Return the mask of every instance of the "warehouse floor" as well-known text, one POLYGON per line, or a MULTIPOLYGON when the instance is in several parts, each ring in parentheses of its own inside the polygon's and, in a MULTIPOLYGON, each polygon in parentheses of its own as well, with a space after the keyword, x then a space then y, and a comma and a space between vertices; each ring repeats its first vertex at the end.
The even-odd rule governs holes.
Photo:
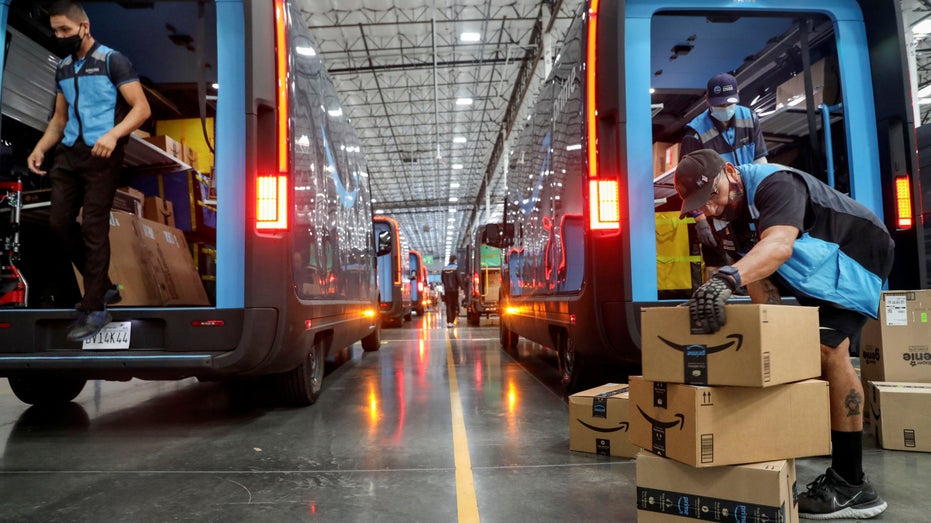
MULTIPOLYGON (((554 355, 523 339, 511 354, 500 349, 496 319, 482 319, 482 327, 445 329, 445 320, 430 313, 398 329, 384 330, 381 351, 364 354, 357 345, 338 354, 329 365, 321 399, 305 410, 278 408, 261 395, 233 403, 224 385, 186 380, 178 382, 91 382, 75 402, 58 409, 31 408, 15 399, 5 380, 0 381, 0 521, 113 521, 158 522, 166 521, 489 522, 636 522, 634 461, 568 451, 567 401, 559 395, 554 355)), ((877 521, 916 522, 931 520, 931 454, 879 450, 868 437, 864 465, 890 507, 877 521)), ((799 489, 830 463, 825 457, 798 460, 799 489)))

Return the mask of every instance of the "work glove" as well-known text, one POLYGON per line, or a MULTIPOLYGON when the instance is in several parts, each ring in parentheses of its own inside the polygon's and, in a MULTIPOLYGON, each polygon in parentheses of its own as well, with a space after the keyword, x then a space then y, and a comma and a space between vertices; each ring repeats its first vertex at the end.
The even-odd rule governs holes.
POLYGON ((735 278, 719 271, 714 273, 709 279, 694 292, 688 303, 690 315, 690 329, 692 334, 709 334, 717 332, 726 322, 725 304, 732 294, 738 287, 738 283, 735 278))
POLYGON ((710 246, 717 246, 717 241, 712 231, 708 218, 701 218, 695 217, 695 230, 700 241, 703 245, 710 246))

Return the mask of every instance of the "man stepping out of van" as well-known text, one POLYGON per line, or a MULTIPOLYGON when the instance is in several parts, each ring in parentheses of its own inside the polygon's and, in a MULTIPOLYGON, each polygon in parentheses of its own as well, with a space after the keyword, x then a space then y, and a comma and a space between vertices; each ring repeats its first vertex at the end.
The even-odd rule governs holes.
POLYGON ((747 164, 736 166, 711 149, 703 149, 685 156, 675 169, 675 187, 682 200, 681 214, 701 209, 707 216, 726 221, 727 226, 713 233, 735 263, 721 267, 691 297, 689 304, 692 333, 716 333, 725 323, 725 304, 732 293, 745 284, 753 303, 779 303, 781 292, 793 295, 801 305, 818 306, 822 376, 829 382, 831 427, 832 465, 799 495, 799 516, 811 519, 871 518, 883 512, 887 506, 862 470, 863 389, 849 356, 850 340, 857 337, 869 317, 876 317, 882 286, 892 268, 894 243, 882 221, 868 208, 804 172, 778 164, 747 164))
POLYGON ((90 22, 82 6, 78 2, 62 1, 49 8, 50 24, 64 57, 58 64, 56 75, 57 92, 54 112, 45 132, 27 159, 29 169, 40 176, 48 173, 42 169, 46 153, 54 147, 54 160, 48 172, 51 182, 50 225, 63 248, 83 277, 84 295, 78 307, 79 316, 68 333, 68 340, 81 341, 95 336, 112 319, 105 306, 121 300, 118 287, 108 277, 110 257, 109 232, 110 212, 118 182, 128 136, 149 118, 151 111, 133 66, 125 56, 95 41, 90 32, 90 22), (81 208, 82 220, 79 225, 76 219, 81 208))
POLYGON ((457 263, 457 259, 455 255, 449 257, 449 264, 444 267, 441 274, 441 278, 444 288, 444 300, 446 307, 447 327, 453 327, 459 314, 459 294, 461 287, 457 263))

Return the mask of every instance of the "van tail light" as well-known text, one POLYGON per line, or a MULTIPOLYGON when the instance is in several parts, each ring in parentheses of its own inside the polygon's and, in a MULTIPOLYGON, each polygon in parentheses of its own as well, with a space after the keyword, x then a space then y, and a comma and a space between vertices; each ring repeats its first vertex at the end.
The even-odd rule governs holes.
POLYGON ((618 180, 594 179, 589 181, 590 221, 590 229, 595 230, 616 230, 620 229, 619 218, 620 218, 618 184, 618 180))
POLYGON ((908 175, 895 176, 895 191, 897 215, 896 216, 896 225, 899 230, 910 229, 913 225, 913 216, 911 200, 910 180, 908 175))
POLYGON ((261 175, 257 178, 256 189, 256 228, 265 231, 283 231, 288 229, 288 176, 281 174, 275 175, 261 175))

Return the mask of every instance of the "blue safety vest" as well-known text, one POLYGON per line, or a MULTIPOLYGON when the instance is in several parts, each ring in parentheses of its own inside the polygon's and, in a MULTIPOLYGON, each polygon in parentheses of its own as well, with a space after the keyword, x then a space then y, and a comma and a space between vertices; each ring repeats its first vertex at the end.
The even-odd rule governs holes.
POLYGON ((744 184, 751 217, 755 223, 760 216, 755 204, 755 194, 760 184, 767 176, 780 171, 792 172, 806 184, 814 217, 811 226, 794 242, 792 255, 776 272, 791 287, 802 295, 826 301, 876 318, 884 279, 891 269, 894 244, 884 224, 866 207, 806 173, 779 164, 746 164, 737 167, 744 184))
POLYGON ((754 119, 753 114, 748 107, 737 105, 733 125, 721 133, 715 125, 709 110, 705 110, 691 121, 687 125, 695 130, 703 147, 715 150, 726 160, 735 165, 748 164, 755 162, 756 146, 754 139, 754 119))

